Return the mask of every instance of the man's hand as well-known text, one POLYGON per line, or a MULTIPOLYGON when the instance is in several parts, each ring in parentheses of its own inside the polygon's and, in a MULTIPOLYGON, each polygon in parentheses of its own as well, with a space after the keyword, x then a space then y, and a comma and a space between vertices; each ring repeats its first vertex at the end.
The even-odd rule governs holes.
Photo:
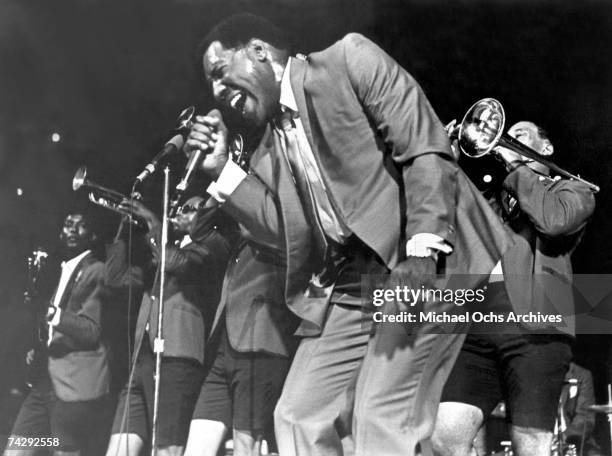
POLYGON ((133 199, 125 199, 120 203, 119 208, 127 212, 131 213, 138 218, 144 220, 147 224, 149 230, 152 230, 156 226, 160 225, 160 222, 156 215, 142 203, 140 201, 133 199))
POLYGON ((460 127, 462 125, 458 125, 455 118, 444 127, 451 143, 451 151, 453 156, 456 161, 460 159, 460 147, 458 143, 458 138, 460 127))
POLYGON ((518 153, 504 147, 496 147, 494 150, 495 156, 503 162, 508 170, 517 165, 526 161, 525 157, 522 156, 518 153))
POLYGON ((458 136, 461 125, 456 123, 458 122, 457 121, 458 120, 454 119, 448 123, 444 128, 451 141, 459 139, 458 138, 458 136))
POLYGON ((218 177, 226 163, 228 159, 228 131, 218 110, 213 110, 205 116, 197 116, 184 146, 184 152, 189 158, 196 150, 201 150, 206 154, 200 165, 200 169, 214 179, 218 177))
MULTIPOLYGON (((420 289, 421 287, 430 288, 432 287, 436 272, 436 263, 432 257, 422 257, 410 256, 395 267, 391 272, 387 282, 387 288, 394 289, 399 286, 402 290, 405 287, 411 289, 420 289)), ((398 303, 400 306, 400 310, 407 310, 403 307, 410 303, 398 303)))

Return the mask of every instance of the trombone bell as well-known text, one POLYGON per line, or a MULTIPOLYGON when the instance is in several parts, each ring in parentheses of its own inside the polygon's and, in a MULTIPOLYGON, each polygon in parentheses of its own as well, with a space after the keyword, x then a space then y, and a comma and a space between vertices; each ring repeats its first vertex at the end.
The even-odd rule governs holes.
POLYGON ((459 131, 459 145, 462 151, 467 155, 474 158, 479 158, 489 153, 498 143, 503 133, 505 124, 505 112, 500 102, 492 98, 485 98, 472 105, 462 120, 459 131))
POLYGON ((598 186, 584 179, 565 170, 554 163, 544 158, 537 152, 504 132, 505 120, 505 113, 503 107, 499 101, 493 98, 485 98, 472 105, 465 115, 459 128, 458 143, 462 152, 469 157, 478 158, 492 152, 499 146, 509 149, 523 156, 543 164, 556 173, 567 178, 579 181, 585 184, 596 194, 600 189, 598 186))

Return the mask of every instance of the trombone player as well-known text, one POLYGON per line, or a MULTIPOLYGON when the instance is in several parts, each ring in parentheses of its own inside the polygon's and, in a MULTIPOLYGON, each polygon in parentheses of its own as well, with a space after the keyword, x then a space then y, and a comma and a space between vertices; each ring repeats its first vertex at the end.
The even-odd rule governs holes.
MULTIPOLYGON (((223 213, 213 208, 203 207, 203 198, 196 196, 187 200, 173 220, 175 231, 178 236, 176 245, 168 244, 166 251, 166 282, 164 292, 163 330, 165 345, 162 358, 157 446, 157 455, 180 455, 183 451, 195 402, 202 382, 205 341, 220 294, 221 284, 231 246, 231 227, 223 213)), ((142 267, 130 267, 127 261, 127 249, 124 240, 119 240, 109 249, 105 272, 107 285, 115 289, 128 286, 145 289, 136 324, 135 349, 130 379, 121 394, 107 451, 108 456, 139 455, 151 439, 155 362, 153 343, 156 336, 158 308, 154 295, 157 291, 154 276, 160 256, 161 223, 155 214, 139 201, 132 199, 121 202, 119 209, 125 213, 132 213, 139 219, 145 222, 148 230, 144 238, 150 252, 150 260, 142 267)))
MULTIPOLYGON (((444 389, 434 432, 434 444, 437 455, 464 456, 473 454, 472 443, 478 430, 500 400, 506 401, 511 426, 510 431, 514 454, 518 456, 549 456, 555 417, 565 375, 571 359, 571 346, 574 330, 571 326, 551 328, 533 324, 504 323, 491 328, 472 326, 444 389)), ((516 234, 514 246, 506 252, 491 274, 483 304, 487 312, 524 314, 530 312, 557 313, 567 316, 573 313, 570 255, 580 241, 585 226, 594 211, 595 203, 592 188, 579 180, 551 179, 548 167, 536 160, 529 160, 504 146, 494 150, 508 172, 499 190, 488 200, 504 224, 516 234)), ((544 157, 552 156, 554 148, 545 131, 532 122, 522 121, 511 126, 507 134, 544 157)))

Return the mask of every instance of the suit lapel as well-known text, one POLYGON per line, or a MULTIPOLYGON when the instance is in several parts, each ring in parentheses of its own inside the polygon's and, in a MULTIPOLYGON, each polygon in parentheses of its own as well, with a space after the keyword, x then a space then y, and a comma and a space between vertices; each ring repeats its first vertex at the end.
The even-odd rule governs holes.
POLYGON ((272 128, 268 125, 260 143, 250 158, 250 164, 249 168, 251 173, 256 176, 269 188, 275 188, 274 177, 275 158, 275 153, 272 128))
POLYGON ((74 271, 73 271, 62 296, 59 307, 65 309, 67 306, 76 284, 81 277, 86 266, 90 264, 95 260, 91 252, 79 262, 74 271))
POLYGON ((286 255, 287 263, 286 286, 285 292, 288 299, 302 292, 303 288, 310 277, 308 265, 310 258, 311 237, 312 233, 298 194, 288 163, 282 155, 282 148, 278 134, 269 127, 259 147, 251 158, 251 164, 252 172, 274 192, 279 200, 285 238, 286 255))
MULTIPOLYGON (((309 142, 312 148, 316 147, 312 132, 310 117, 310 112, 307 105, 304 89, 304 81, 308 64, 306 61, 298 58, 291 59, 291 68, 290 79, 293 92, 298 108, 300 118, 309 142)), ((313 149, 314 154, 316 159, 319 155, 313 149)))

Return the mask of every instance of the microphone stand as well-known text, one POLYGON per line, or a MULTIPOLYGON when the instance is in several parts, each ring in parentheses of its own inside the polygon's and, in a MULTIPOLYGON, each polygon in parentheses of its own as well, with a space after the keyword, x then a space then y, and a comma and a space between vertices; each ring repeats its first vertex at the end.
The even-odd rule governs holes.
POLYGON ((153 415, 151 439, 151 456, 155 456, 157 453, 156 445, 159 408, 160 380, 162 355, 164 351, 163 326, 164 293, 166 265, 166 251, 168 240, 168 229, 169 219, 168 215, 169 199, 169 169, 166 165, 164 169, 164 187, 163 210, 161 241, 161 255, 159 269, 159 286, 157 331, 153 349, 155 356, 154 392, 153 405, 153 415))

